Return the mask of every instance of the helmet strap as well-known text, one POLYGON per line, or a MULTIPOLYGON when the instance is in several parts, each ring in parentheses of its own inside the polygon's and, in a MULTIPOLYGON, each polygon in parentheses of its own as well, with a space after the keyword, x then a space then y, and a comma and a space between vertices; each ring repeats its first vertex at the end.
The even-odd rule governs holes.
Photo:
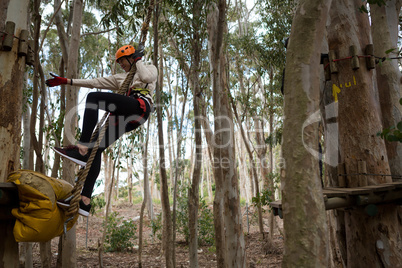
POLYGON ((132 67, 134 63, 135 62, 130 62, 129 60, 129 56, 125 57, 128 62, 130 66, 130 71, 132 67))

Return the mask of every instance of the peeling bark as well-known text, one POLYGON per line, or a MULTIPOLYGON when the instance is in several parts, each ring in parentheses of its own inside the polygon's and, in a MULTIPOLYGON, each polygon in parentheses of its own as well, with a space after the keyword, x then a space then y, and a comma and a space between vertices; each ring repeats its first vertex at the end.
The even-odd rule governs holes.
MULTIPOLYGON (((339 141, 341 162, 345 163, 347 174, 359 173, 358 161, 366 161, 367 173, 372 174, 390 174, 387 153, 384 141, 375 135, 382 127, 380 105, 377 96, 377 90, 373 81, 374 71, 367 69, 363 60, 359 69, 353 70, 350 61, 340 61, 336 63, 340 73, 331 75, 333 85, 345 85, 337 95, 338 100, 339 141)), ((345 220, 347 255, 347 267, 354 267, 398 267, 402 258, 401 243, 401 226, 398 222, 397 215, 398 206, 391 204, 378 206, 378 215, 371 217, 365 212, 364 208, 358 207, 353 210, 345 211, 345 220), (385 238, 390 246, 385 246, 385 238), (381 244, 385 247, 379 248, 377 244, 381 244), (383 256, 388 256, 386 261, 383 256), (377 253, 383 250, 383 254, 377 253)), ((350 54, 349 46, 356 45, 358 55, 365 55, 365 46, 371 42, 371 36, 369 19, 367 14, 358 11, 361 1, 338 0, 333 2, 331 9, 331 22, 328 29, 328 38, 329 50, 336 50, 338 59, 347 58, 350 54)), ((365 176, 366 181, 354 175, 347 175, 346 180, 347 187, 352 187, 368 185, 375 185, 392 181, 390 176, 365 176)))
MULTIPOLYGON (((21 123, 24 75, 25 71, 25 57, 19 57, 17 53, 18 49, 18 39, 14 38, 11 51, 0 51, 0 101, 3 105, 0 105, 0 182, 5 182, 9 173, 20 168, 21 123)), ((19 263, 18 252, 18 245, 15 241, 13 234, 14 221, 0 221, 0 235, 1 239, 0 248, 0 267, 18 267, 19 263)), ((27 18, 29 1, 26 0, 22 1, 1 1, 0 10, 0 30, 4 30, 4 23, 9 20, 15 22, 15 35, 19 36, 21 30, 27 29, 27 18)))

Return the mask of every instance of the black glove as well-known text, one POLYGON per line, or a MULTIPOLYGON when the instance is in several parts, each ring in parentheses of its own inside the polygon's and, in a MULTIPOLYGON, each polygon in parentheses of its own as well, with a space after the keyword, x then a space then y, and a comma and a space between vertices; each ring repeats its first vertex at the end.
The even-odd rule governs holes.
POLYGON ((136 50, 132 56, 134 58, 134 62, 137 62, 138 60, 142 60, 140 59, 144 56, 144 52, 142 51, 136 50))

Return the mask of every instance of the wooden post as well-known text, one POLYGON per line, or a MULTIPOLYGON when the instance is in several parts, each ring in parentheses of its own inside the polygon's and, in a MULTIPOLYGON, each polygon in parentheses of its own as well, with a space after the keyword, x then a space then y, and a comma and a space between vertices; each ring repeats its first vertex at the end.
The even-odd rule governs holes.
MULTIPOLYGON (((358 161, 358 173, 367 174, 366 162, 364 161, 358 161)), ((358 178, 359 182, 359 186, 361 187, 366 186, 368 185, 367 176, 368 175, 359 175, 358 178)))
POLYGON ((350 52, 352 57, 351 62, 353 71, 354 70, 355 70, 359 69, 360 65, 359 63, 359 59, 357 53, 357 47, 355 45, 351 45, 353 46, 350 46, 350 52))
POLYGON ((28 52, 28 36, 29 32, 26 30, 21 30, 19 42, 18 56, 26 56, 28 52))
POLYGON ((2 46, 2 50, 7 51, 11 51, 13 44, 14 39, 15 23, 11 21, 7 21, 5 27, 5 31, 6 33, 4 37, 3 38, 2 46))
POLYGON ((16 186, 14 184, 10 183, 0 183, 0 221, 9 220, 14 220, 14 218, 11 213, 11 209, 19 206, 18 190, 16 186))
POLYGON ((365 54, 371 57, 367 57, 366 60, 367 69, 370 70, 375 68, 375 64, 374 49, 373 44, 368 44, 365 49, 365 54))
POLYGON ((331 74, 333 74, 338 73, 338 69, 335 62, 333 61, 337 58, 336 55, 336 51, 332 50, 330 50, 328 54, 329 56, 330 70, 331 74))
POLYGON ((337 168, 338 170, 338 186, 344 188, 346 187, 346 179, 344 174, 346 174, 345 169, 345 164, 343 163, 339 163, 337 168))
POLYGON ((28 53, 26 57, 26 64, 32 66, 34 65, 34 49, 33 51, 34 44, 33 40, 29 40, 28 43, 28 53))
POLYGON ((326 81, 330 81, 331 79, 331 69, 329 64, 329 60, 328 58, 324 58, 323 60, 323 64, 325 69, 324 68, 325 79, 326 81))

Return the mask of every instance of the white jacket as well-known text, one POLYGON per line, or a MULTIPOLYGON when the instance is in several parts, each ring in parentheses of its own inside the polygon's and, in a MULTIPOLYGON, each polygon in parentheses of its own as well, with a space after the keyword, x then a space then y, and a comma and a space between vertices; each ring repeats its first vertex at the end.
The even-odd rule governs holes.
MULTIPOLYGON (((153 93, 155 89, 157 77, 157 68, 153 65, 146 65, 140 60, 136 62, 137 72, 136 72, 132 82, 130 88, 145 88, 149 89, 149 94, 145 96, 153 103, 152 98, 153 93)), ((112 90, 116 91, 119 90, 126 77, 128 73, 122 73, 114 75, 107 77, 103 77, 92 79, 73 79, 71 83, 75 86, 91 88, 106 89, 112 90)))

